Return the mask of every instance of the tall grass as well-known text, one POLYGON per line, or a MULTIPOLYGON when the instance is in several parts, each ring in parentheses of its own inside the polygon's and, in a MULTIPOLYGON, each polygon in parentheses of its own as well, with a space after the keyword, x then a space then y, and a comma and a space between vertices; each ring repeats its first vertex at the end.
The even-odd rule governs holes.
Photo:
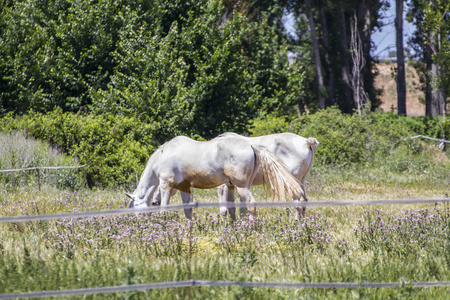
MULTIPOLYGON (((306 217, 299 222, 293 222, 294 209, 259 209, 257 218, 252 222, 244 215, 235 223, 223 219, 215 209, 200 209, 195 211, 193 224, 192 278, 206 280, 308 282, 358 282, 367 281, 384 282, 395 281, 400 282, 450 280, 449 207, 440 204, 398 206, 313 208, 307 211, 306 217)), ((114 216, 79 219, 0 224, 0 293, 77 288, 181 280, 188 280, 189 224, 181 211, 167 213, 114 216)), ((50 189, 39 193, 29 189, 21 189, 11 193, 0 191, 0 215, 16 215, 79 211, 126 207, 126 202, 121 193, 93 191, 65 192, 50 189)), ((448 288, 410 288, 406 286, 392 289, 362 289, 340 290, 240 288, 191 288, 193 298, 221 298, 225 299, 248 298, 264 299, 311 298, 331 299, 364 298, 445 299, 448 288)), ((322 190, 309 190, 310 200, 326 199, 331 193, 335 199, 353 199, 370 198, 375 194, 370 184, 344 182, 340 188, 324 178, 322 190)), ((90 296, 94 299, 127 298, 143 299, 158 298, 176 299, 189 296, 186 288, 90 296)), ((375 198, 394 198, 403 196, 404 189, 397 189, 395 185, 386 184, 375 198)), ((194 196, 196 201, 217 201, 213 190, 196 191, 194 196)), ((425 189, 428 197, 441 197, 445 189, 425 189)), ((410 197, 421 197, 422 189, 410 189, 410 197)), ((258 199, 263 199, 264 191, 256 188, 255 194, 258 199)), ((172 202, 181 202, 178 194, 172 202)))
MULTIPOLYGON (((26 136, 20 132, 6 133, 0 132, 0 170, 19 169, 33 167, 60 166, 71 166, 76 164, 73 159, 60 153, 57 148, 53 148, 46 143, 26 136)), ((78 189, 83 186, 82 173, 78 170, 63 169, 61 170, 40 170, 40 177, 42 184, 61 188, 78 189)), ((12 189, 27 186, 38 186, 37 171, 19 171, 21 172, 0 173, 0 181, 5 189, 12 189)))

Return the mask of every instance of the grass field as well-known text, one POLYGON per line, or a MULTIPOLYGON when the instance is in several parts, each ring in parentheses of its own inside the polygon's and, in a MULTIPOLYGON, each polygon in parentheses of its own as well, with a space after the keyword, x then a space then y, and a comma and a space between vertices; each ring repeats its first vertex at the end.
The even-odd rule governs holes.
MULTIPOLYGON (((450 206, 443 204, 432 205, 416 204, 412 205, 356 206, 311 208, 300 222, 294 222, 294 209, 259 209, 257 218, 252 222, 244 215, 235 223, 222 219, 217 209, 196 209, 192 226, 193 242, 190 278, 202 280, 277 282, 387 282, 450 281, 450 206)), ((181 211, 156 214, 126 215, 80 219, 0 224, 0 293, 52 290, 185 280, 189 279, 189 224, 181 211)), ((382 170, 365 170, 354 168, 326 168, 316 167, 308 178, 307 192, 310 201, 422 198, 446 198, 450 190, 450 178, 448 174, 401 174, 387 173, 382 170)), ((448 299, 450 288, 411 288, 407 283, 404 287, 375 289, 312 289, 216 287, 176 288, 125 293, 79 296, 80 299, 180 299, 190 296, 195 299, 390 299, 448 299)), ((122 208, 127 205, 122 191, 87 191, 66 192, 46 186, 39 192, 33 187, 0 189, 0 216, 41 214, 122 208)), ((194 201, 217 202, 215 190, 194 190, 194 201)), ((253 190, 257 201, 265 201, 265 191, 260 187, 253 190)), ((178 194, 170 203, 182 203, 178 194)))

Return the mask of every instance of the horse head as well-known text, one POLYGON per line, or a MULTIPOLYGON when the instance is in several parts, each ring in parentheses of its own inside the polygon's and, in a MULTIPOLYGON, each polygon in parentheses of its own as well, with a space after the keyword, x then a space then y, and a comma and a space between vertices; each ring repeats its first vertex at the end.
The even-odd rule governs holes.
POLYGON ((124 194, 131 199, 129 203, 128 208, 134 208, 134 205, 135 199, 133 195, 126 193, 124 194))

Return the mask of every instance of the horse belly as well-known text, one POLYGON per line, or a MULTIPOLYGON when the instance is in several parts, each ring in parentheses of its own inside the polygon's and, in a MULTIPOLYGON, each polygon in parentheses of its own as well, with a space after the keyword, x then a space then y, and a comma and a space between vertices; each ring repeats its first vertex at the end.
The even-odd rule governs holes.
POLYGON ((184 170, 184 176, 177 181, 173 183, 173 187, 180 190, 187 191, 192 187, 202 189, 207 189, 214 188, 226 182, 227 180, 223 174, 223 173, 218 174, 212 173, 206 170, 184 170))

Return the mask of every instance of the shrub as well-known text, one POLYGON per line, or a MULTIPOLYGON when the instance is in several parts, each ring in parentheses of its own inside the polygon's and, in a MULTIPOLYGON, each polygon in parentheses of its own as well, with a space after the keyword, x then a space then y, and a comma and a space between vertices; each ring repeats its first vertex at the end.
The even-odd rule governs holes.
POLYGON ((14 119, 10 114, 0 120, 3 130, 23 130, 30 136, 47 141, 57 148, 77 159, 79 164, 89 166, 86 170, 86 178, 88 186, 110 187, 118 185, 124 185, 133 183, 143 170, 146 162, 155 148, 152 144, 152 125, 144 123, 134 118, 105 114, 97 116, 79 114, 63 113, 61 109, 56 109, 48 114, 33 113, 23 117, 14 119))
POLYGON ((268 115, 254 120, 253 120, 251 125, 248 128, 248 129, 252 136, 258 136, 271 134, 276 133, 280 133, 288 131, 289 127, 289 123, 285 119, 284 117, 278 117, 274 115, 268 115))
POLYGON ((332 108, 319 111, 312 115, 303 115, 291 123, 291 131, 305 137, 313 137, 317 138, 320 144, 316 152, 316 160, 326 164, 332 164, 343 165, 362 162, 366 152, 365 146, 368 142, 368 120, 354 115, 350 115, 342 114, 338 109, 332 108))
POLYGON ((355 114, 351 115, 345 114, 334 108, 329 108, 310 115, 302 115, 291 123, 290 131, 305 137, 311 136, 317 138, 320 144, 316 151, 316 159, 317 163, 340 165, 360 164, 377 168, 382 167, 395 172, 420 172, 429 166, 434 151, 428 151, 430 148, 425 141, 409 138, 418 134, 439 137, 438 133, 442 124, 438 121, 428 118, 418 118, 397 116, 393 113, 375 113, 361 117, 355 114))

